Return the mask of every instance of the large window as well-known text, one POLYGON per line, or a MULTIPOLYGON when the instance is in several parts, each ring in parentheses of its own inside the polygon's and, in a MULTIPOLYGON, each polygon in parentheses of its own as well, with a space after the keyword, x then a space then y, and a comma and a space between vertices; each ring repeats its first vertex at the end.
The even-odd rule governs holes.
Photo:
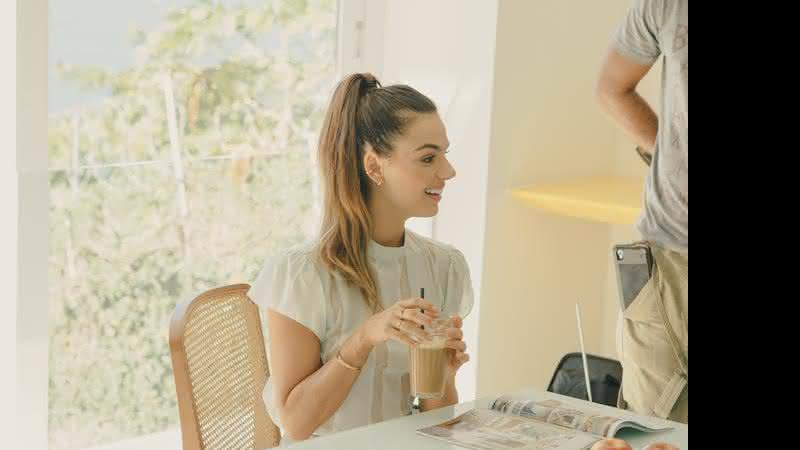
POLYGON ((337 0, 180 1, 50 0, 49 178, 50 182, 49 437, 51 449, 79 449, 177 427, 177 404, 167 340, 168 323, 176 303, 212 286, 253 280, 265 256, 308 237, 317 224, 314 152, 325 104, 335 80, 337 40, 337 0))

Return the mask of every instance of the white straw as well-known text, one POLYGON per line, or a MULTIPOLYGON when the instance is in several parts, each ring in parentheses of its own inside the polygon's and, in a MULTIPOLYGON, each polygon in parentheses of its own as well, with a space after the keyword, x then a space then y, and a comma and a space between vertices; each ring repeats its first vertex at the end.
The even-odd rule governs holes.
POLYGON ((581 350, 586 388, 588 396, 589 401, 593 403, 591 388, 588 365, 587 360, 584 343, 584 339, 582 327, 581 315, 580 310, 579 303, 576 303, 576 312, 580 346, 581 350))

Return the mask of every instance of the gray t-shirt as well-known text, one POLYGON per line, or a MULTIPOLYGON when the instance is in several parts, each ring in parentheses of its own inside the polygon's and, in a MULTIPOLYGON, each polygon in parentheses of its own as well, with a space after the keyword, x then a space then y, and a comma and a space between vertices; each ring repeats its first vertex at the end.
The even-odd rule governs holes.
POLYGON ((643 212, 637 226, 643 238, 673 250, 688 254, 688 0, 637 0, 618 30, 614 39, 614 46, 621 55, 639 64, 651 65, 663 54, 663 69, 661 81, 661 95, 658 131, 653 162, 645 183, 643 212))

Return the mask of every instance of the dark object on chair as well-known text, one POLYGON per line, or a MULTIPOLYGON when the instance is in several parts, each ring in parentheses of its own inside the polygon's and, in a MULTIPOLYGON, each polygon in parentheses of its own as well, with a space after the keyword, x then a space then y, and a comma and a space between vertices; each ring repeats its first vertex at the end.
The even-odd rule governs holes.
MULTIPOLYGON (((617 405, 617 400, 622 378, 622 367, 619 361, 594 355, 587 354, 592 396, 594 402, 614 407, 617 405)), ((588 400, 585 383, 583 364, 580 352, 566 354, 559 363, 547 389, 548 391, 584 400, 588 400)))

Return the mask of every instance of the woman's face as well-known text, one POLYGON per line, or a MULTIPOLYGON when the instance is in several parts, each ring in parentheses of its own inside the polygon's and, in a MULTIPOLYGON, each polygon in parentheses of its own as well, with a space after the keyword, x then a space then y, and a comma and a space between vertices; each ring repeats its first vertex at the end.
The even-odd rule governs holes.
MULTIPOLYGON (((393 152, 387 157, 378 157, 374 160, 380 167, 383 176, 381 186, 372 186, 372 195, 378 196, 377 200, 386 202, 403 217, 430 217, 438 214, 438 205, 442 198, 446 181, 454 177, 456 172, 447 159, 445 154, 448 150, 449 144, 445 128, 438 114, 439 113, 414 114, 404 133, 392 140, 393 152)), ((370 172, 369 161, 366 168, 370 172)))

